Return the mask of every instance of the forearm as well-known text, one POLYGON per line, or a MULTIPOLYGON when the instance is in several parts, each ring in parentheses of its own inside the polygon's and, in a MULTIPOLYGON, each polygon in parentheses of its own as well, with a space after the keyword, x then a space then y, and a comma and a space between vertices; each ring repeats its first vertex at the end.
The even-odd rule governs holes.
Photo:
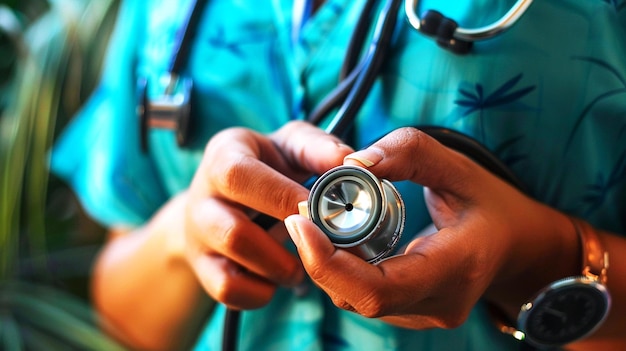
POLYGON ((153 219, 148 225, 114 238, 108 243, 97 261, 93 275, 92 293, 96 308, 113 326, 112 334, 133 348, 144 349, 177 349, 189 342, 211 304, 182 255, 183 215, 185 195, 181 195, 168 203, 153 219))
POLYGON ((530 300, 535 293, 549 284, 559 279, 575 275, 580 275, 582 251, 573 223, 566 215, 541 204, 537 203, 540 210, 528 211, 527 220, 514 228, 513 240, 511 244, 504 263, 494 278, 492 283, 487 290, 484 297, 492 304, 505 313, 509 320, 515 321, 522 305, 530 300), (517 232, 525 233, 520 236, 517 232))

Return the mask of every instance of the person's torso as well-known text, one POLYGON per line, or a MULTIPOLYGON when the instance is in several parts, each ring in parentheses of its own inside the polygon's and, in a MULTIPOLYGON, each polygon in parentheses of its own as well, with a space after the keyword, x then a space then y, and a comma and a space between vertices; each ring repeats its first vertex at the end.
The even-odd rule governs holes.
MULTIPOLYGON (((413 30, 401 13, 391 46, 379 76, 357 118, 351 140, 355 147, 363 147, 392 130, 404 126, 438 126, 452 129, 474 138, 490 150, 514 172, 525 185, 530 196, 555 208, 584 218, 599 227, 621 233, 626 231, 626 77, 626 10, 615 2, 598 0, 572 0, 557 2, 536 0, 516 25, 495 38, 476 43, 469 54, 458 55, 440 48, 433 40, 413 30)), ((151 153, 168 192, 175 193, 188 186, 208 138, 219 130, 233 126, 243 126, 269 133, 292 119, 304 119, 338 84, 340 68, 363 1, 330 0, 304 24, 297 41, 292 40, 292 2, 275 0, 258 2, 231 1, 209 2, 204 12, 191 52, 186 71, 194 82, 194 143, 187 149, 178 148, 173 133, 161 130, 150 132, 151 153)), ((190 2, 152 1, 147 4, 147 32, 139 50, 138 73, 156 79, 166 70, 177 30, 190 2)), ((508 10, 514 1, 483 0, 470 2, 421 1, 422 9, 435 8, 455 19, 464 27, 475 27, 491 23, 508 10)), ((401 182, 399 187, 412 214, 407 225, 405 241, 429 222, 419 186, 401 182)), ((282 306, 285 300, 274 302, 243 326, 256 329, 260 339, 267 327, 253 327, 264 315, 285 313, 290 316, 301 309, 315 314, 301 305, 324 304, 325 298, 315 295, 314 302, 288 297, 294 303, 289 307, 282 306)), ((377 340, 384 340, 387 333, 397 347, 414 334, 422 343, 410 341, 405 345, 428 345, 441 332, 423 333, 396 332, 361 318, 365 329, 382 328, 377 340)), ((480 315, 451 337, 471 338, 473 328, 477 338, 484 337, 484 316, 480 315)), ((363 346, 362 342, 351 340, 337 349, 363 346)), ((324 315, 315 317, 317 329, 324 320, 324 315)), ((480 343, 465 342, 468 350, 480 343)), ((351 331, 358 323, 347 322, 351 331)), ((342 321, 360 317, 341 316, 342 321)))

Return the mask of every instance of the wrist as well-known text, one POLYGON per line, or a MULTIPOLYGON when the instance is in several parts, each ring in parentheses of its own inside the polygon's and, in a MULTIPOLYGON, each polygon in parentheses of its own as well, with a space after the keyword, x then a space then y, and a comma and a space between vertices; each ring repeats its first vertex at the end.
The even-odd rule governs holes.
POLYGON ((187 198, 186 192, 182 192, 171 199, 154 215, 152 219, 144 229, 150 232, 148 235, 158 237, 162 245, 162 253, 165 257, 166 261, 171 262, 186 262, 186 249, 185 226, 185 213, 187 198))
POLYGON ((489 306, 492 319, 500 331, 538 347, 549 347, 562 346, 587 337, 597 330, 607 317, 611 306, 611 298, 606 286, 608 265, 608 254, 600 236, 596 233, 590 225, 579 219, 572 217, 568 217, 574 227, 578 238, 577 242, 581 253, 578 273, 561 277, 540 289, 519 308, 519 312, 514 320, 494 305, 489 306))
POLYGON ((567 215, 549 208, 535 211, 536 215, 530 215, 526 222, 516 227, 508 257, 485 294, 486 300, 502 309, 512 319, 516 318, 521 305, 540 289, 552 282, 563 277, 580 274, 581 260, 581 248, 580 241, 573 223, 567 215))

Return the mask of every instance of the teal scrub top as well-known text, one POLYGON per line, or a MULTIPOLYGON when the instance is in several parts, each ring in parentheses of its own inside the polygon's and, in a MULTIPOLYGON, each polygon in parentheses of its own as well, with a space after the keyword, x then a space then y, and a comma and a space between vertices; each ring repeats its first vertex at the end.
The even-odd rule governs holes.
MULTIPOLYGON (((439 48, 434 41, 410 28, 401 11, 388 57, 354 125, 353 145, 360 148, 398 127, 432 125, 450 128, 475 138, 502 160, 523 182, 530 196, 559 210, 585 219, 595 226, 624 235, 626 227, 626 2, 617 0, 536 0, 516 25, 495 38, 476 43, 468 55, 457 55, 439 48)), ((203 13, 184 72, 194 80, 194 142, 187 148, 178 148, 173 131, 155 129, 148 132, 149 153, 141 153, 136 109, 136 80, 147 77, 151 94, 155 94, 169 63, 176 36, 191 1, 122 1, 117 27, 111 40, 101 84, 57 143, 51 158, 52 169, 71 183, 89 214, 106 225, 141 225, 169 198, 188 186, 208 140, 215 132, 235 125, 269 133, 293 119, 304 119, 337 84, 341 65, 364 0, 329 0, 294 33, 292 0, 210 1, 203 13)), ((452 330, 409 331, 338 309, 313 285, 302 297, 282 288, 265 308, 242 313, 240 347, 249 350, 515 350, 515 340, 497 332, 480 302, 463 325, 452 330)), ((422 9, 438 9, 467 29, 489 24, 508 11, 514 0, 434 1, 420 1, 422 9)), ((430 222, 419 185, 399 182, 398 186, 407 205, 408 220, 403 238, 405 242, 430 222)), ((217 307, 195 345, 198 350, 219 350, 224 308, 217 307)))

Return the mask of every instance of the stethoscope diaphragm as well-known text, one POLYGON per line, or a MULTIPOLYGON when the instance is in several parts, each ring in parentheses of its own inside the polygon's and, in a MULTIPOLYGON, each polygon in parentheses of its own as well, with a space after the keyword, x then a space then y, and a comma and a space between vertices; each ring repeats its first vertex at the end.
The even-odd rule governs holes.
POLYGON ((398 191, 389 181, 379 179, 369 171, 361 167, 344 165, 331 169, 318 178, 312 187, 307 203, 306 214, 329 238, 336 247, 345 249, 371 263, 376 263, 389 255, 396 247, 404 228, 405 218, 405 207, 398 191))

